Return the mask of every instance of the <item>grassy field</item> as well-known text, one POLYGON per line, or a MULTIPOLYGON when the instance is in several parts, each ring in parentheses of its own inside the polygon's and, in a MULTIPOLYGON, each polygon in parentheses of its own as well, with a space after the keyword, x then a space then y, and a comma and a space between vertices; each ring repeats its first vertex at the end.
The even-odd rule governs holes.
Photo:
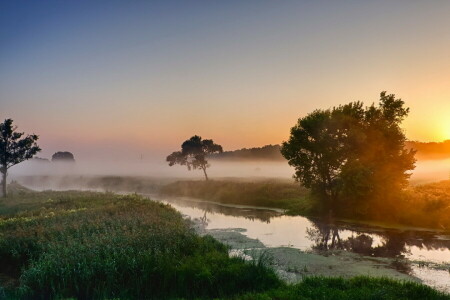
POLYGON ((450 297, 420 284, 402 283, 386 279, 355 278, 350 280, 312 277, 296 285, 286 285, 261 261, 247 262, 240 258, 230 258, 226 247, 209 236, 201 237, 194 233, 181 215, 169 206, 153 202, 136 195, 121 196, 110 193, 78 192, 33 192, 17 186, 10 188, 13 194, 10 198, 0 200, 0 298, 13 299, 59 299, 66 298, 89 299, 314 299, 450 299, 450 297))
POLYGON ((160 192, 166 195, 173 196, 184 196, 197 198, 221 203, 254 206, 276 208, 288 210, 297 210, 303 213, 308 213, 313 209, 312 201, 309 196, 309 192, 306 188, 301 188, 298 184, 275 180, 269 181, 256 181, 252 182, 235 180, 211 180, 207 181, 178 181, 166 185, 161 188, 160 192))

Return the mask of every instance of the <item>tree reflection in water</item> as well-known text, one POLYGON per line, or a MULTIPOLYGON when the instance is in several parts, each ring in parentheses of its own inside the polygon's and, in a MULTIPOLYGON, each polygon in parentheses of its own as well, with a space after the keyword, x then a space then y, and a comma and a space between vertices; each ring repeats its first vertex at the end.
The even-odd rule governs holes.
POLYGON ((261 221, 266 223, 270 223, 271 218, 283 216, 281 212, 274 210, 267 209, 247 208, 239 208, 232 206, 223 205, 215 203, 202 201, 195 201, 182 198, 172 198, 167 202, 175 204, 179 206, 188 207, 194 207, 200 209, 205 212, 204 216, 200 219, 206 219, 206 212, 211 213, 215 213, 224 215, 228 216, 241 217, 248 219, 252 221, 261 221))
POLYGON ((313 242, 312 248, 316 250, 325 250, 340 249, 371 256, 390 257, 402 257, 410 253, 409 248, 414 245, 420 249, 432 250, 441 249, 439 250, 450 249, 450 240, 437 237, 437 232, 417 231, 408 231, 381 229, 374 227, 358 227, 354 225, 343 223, 330 223, 314 220, 310 220, 313 226, 307 229, 307 238, 313 242), (342 239, 341 235, 344 231, 346 236, 350 235, 352 236, 342 239), (381 241, 375 244, 375 240, 381 241))
POLYGON ((390 258, 393 258, 392 266, 400 271, 407 272, 411 270, 410 262, 402 259, 411 254, 411 247, 415 246, 420 249, 431 250, 446 250, 450 249, 450 241, 447 239, 439 238, 436 232, 418 231, 384 230, 373 227, 364 227, 358 228, 349 224, 320 222, 316 220, 311 220, 312 227, 307 228, 307 238, 313 242, 311 248, 316 251, 323 252, 335 250, 342 250, 366 256, 390 258), (341 237, 346 235, 346 239, 341 237))

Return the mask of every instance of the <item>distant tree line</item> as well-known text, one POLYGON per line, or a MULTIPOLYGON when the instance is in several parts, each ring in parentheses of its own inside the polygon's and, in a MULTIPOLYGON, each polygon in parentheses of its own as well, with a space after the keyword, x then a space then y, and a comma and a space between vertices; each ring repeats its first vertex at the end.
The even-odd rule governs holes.
MULTIPOLYGON (((287 161, 280 153, 281 145, 266 145, 266 146, 250 148, 246 148, 230 151, 224 151, 223 153, 213 154, 208 157, 214 160, 233 161, 287 161)), ((430 142, 408 141, 405 142, 405 149, 412 149, 416 151, 416 157, 421 160, 434 159, 443 159, 450 158, 450 139, 442 142, 430 142)))
POLYGON ((213 154, 208 157, 215 160, 238 161, 286 161, 286 159, 282 156, 280 151, 281 147, 280 145, 267 145, 262 147, 246 148, 241 149, 232 151, 226 151, 219 153, 213 154))
POLYGON ((441 159, 450 158, 450 139, 442 142, 427 142, 429 143, 414 141, 410 141, 406 142, 406 148, 410 149, 414 149, 417 153, 417 159, 441 159))
POLYGON ((75 163, 75 159, 73 154, 71 152, 65 151, 59 151, 55 153, 52 156, 51 160, 47 159, 48 158, 37 157, 37 156, 32 158, 33 163, 34 162, 41 163, 51 163, 49 162, 58 163, 75 163))

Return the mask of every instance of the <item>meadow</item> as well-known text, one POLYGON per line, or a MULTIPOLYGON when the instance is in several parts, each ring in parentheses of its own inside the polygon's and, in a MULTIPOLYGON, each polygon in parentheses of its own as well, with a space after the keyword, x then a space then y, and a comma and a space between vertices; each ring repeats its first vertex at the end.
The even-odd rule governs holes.
POLYGON ((164 185, 159 190, 162 194, 170 196, 182 196, 198 198, 205 200, 229 204, 244 205, 292 210, 299 210, 305 213, 309 213, 313 207, 308 189, 301 187, 297 184, 287 181, 286 180, 260 180, 256 181, 242 180, 234 180, 184 181, 178 181, 164 185))
POLYGON ((229 257, 227 247, 208 236, 198 236, 190 227, 190 223, 171 207, 136 195, 118 195, 111 193, 83 192, 76 191, 56 192, 52 191, 34 192, 14 184, 10 188, 11 196, 0 201, 0 297, 10 299, 234 299, 450 299, 450 297, 421 284, 373 278, 360 277, 351 279, 311 277, 295 285, 288 285, 279 279, 273 270, 268 267, 264 258, 248 261, 238 257, 229 257))

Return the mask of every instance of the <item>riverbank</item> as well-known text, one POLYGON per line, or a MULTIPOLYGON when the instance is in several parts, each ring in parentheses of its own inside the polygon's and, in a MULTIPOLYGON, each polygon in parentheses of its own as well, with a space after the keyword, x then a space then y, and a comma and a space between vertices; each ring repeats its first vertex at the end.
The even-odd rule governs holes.
MULTIPOLYGON (((297 215, 319 217, 321 209, 320 203, 311 196, 309 190, 302 187, 295 183, 277 180, 272 180, 248 182, 242 182, 238 180, 211 180, 209 181, 177 181, 162 186, 159 190, 163 195, 189 197, 229 204, 259 206, 284 209, 288 215, 297 215)), ((422 185, 412 186, 405 190, 400 198, 386 206, 380 209, 380 213, 373 212, 363 219, 355 219, 348 216, 337 217, 338 220, 354 223, 373 225, 392 228, 404 228, 429 229, 450 232, 450 185, 450 180, 422 185)))
POLYGON ((265 258, 248 261, 241 257, 228 257, 228 248, 209 235, 201 236, 191 230, 190 225, 180 214, 168 205, 153 202, 136 195, 121 196, 110 193, 76 192, 32 192, 21 188, 10 198, 0 201, 0 256, 1 260, 0 293, 8 298, 62 298, 66 297, 97 299, 111 298, 120 299, 138 298, 233 299, 273 299, 317 299, 318 295, 323 295, 325 299, 350 299, 354 296, 360 299, 372 299, 379 294, 388 299, 450 299, 449 297, 421 284, 407 283, 385 279, 363 278, 349 279, 310 277, 295 285, 286 285, 267 264, 265 258))
POLYGON ((324 276, 350 278, 358 276, 379 277, 385 277, 404 281, 421 282, 416 278, 411 276, 395 267, 395 263, 405 266, 409 263, 405 260, 399 260, 391 258, 375 257, 369 257, 345 251, 335 250, 321 253, 306 252, 295 248, 287 247, 267 247, 257 239, 253 239, 244 235, 245 230, 240 228, 229 228, 227 229, 218 229, 199 231, 204 235, 210 235, 219 241, 227 245, 231 248, 234 255, 242 255, 248 259, 257 259, 260 257, 265 257, 270 265, 284 281, 291 283, 297 283, 310 276, 324 276))
POLYGON ((314 214, 314 204, 308 189, 300 187, 298 184, 284 180, 278 180, 274 179, 270 180, 244 181, 236 179, 237 180, 219 180, 199 181, 189 180, 173 182, 162 186, 159 190, 161 194, 169 196, 180 196, 189 197, 226 204, 243 205, 283 209, 288 213, 292 214, 296 213, 306 215, 314 214))

